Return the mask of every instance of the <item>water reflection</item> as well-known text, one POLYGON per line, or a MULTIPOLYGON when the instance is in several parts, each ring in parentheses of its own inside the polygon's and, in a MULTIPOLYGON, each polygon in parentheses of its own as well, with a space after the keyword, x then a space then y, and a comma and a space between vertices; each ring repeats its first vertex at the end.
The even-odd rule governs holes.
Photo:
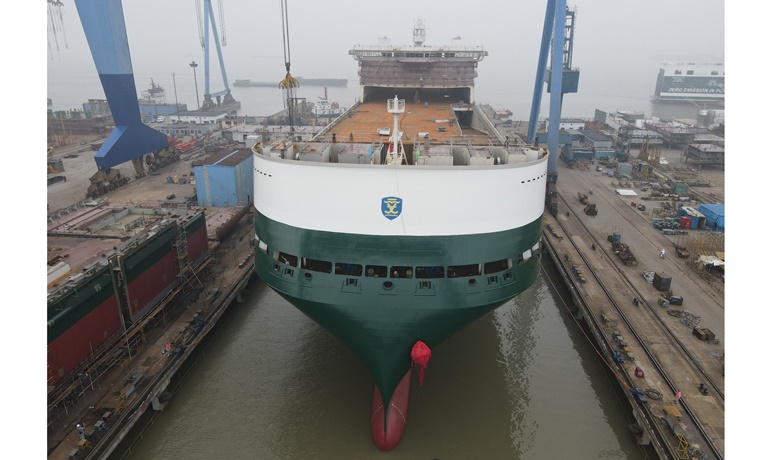
POLYGON ((235 459, 414 459, 487 458, 524 459, 583 458, 642 458, 627 428, 628 421, 594 358, 595 354, 559 304, 559 294, 545 281, 545 269, 536 284, 521 296, 475 322, 434 349, 422 387, 414 373, 407 429, 400 446, 388 453, 378 451, 370 438, 369 416, 373 382, 355 356, 336 339, 259 282, 231 315, 217 339, 129 458, 176 459, 218 458, 235 459))

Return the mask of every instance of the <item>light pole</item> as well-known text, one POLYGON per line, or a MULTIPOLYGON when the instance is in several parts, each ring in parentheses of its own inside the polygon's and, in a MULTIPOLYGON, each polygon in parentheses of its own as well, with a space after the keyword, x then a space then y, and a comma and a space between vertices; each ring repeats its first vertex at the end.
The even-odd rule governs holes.
POLYGON ((179 121, 179 107, 177 91, 175 80, 175 73, 172 72, 172 76, 174 88, 175 95, 176 107, 177 121, 179 121))
POLYGON ((198 92, 197 81, 197 74, 195 69, 197 68, 198 64, 194 61, 192 61, 189 66, 193 68, 195 84, 196 95, 197 107, 198 107, 199 123, 202 123, 200 113, 200 105, 198 92))

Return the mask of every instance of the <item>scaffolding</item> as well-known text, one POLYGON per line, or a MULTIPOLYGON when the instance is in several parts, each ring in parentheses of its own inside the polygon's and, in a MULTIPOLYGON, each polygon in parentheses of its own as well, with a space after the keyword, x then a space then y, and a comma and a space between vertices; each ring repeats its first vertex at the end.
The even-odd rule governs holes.
POLYGON ((690 232, 686 237, 685 243, 681 245, 687 248, 696 260, 698 256, 705 255, 715 256, 719 253, 724 253, 725 249, 725 244, 724 233, 720 232, 690 232))
POLYGON ((679 459, 687 460, 691 458, 688 452, 689 443, 684 434, 680 433, 676 433, 678 440, 678 446, 676 452, 679 459))
POLYGON ((198 277, 189 260, 189 253, 187 245, 187 234, 183 226, 179 226, 179 231, 176 238, 175 245, 177 252, 177 257, 179 265, 179 273, 177 276, 179 277, 183 295, 189 294, 190 289, 198 289, 204 286, 198 277))

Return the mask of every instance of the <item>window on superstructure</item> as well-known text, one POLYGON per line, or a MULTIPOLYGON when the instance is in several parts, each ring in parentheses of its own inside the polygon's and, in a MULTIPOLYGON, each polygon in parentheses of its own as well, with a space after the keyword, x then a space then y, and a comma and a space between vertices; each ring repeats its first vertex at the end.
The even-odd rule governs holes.
POLYGON ((367 265, 366 268, 366 277, 378 277, 383 278, 387 277, 388 271, 387 267, 383 266, 367 265))
POLYGON ((393 278, 412 278, 413 274, 412 267, 406 266, 391 266, 390 277, 393 278))
POLYGON ((302 268, 307 270, 320 272, 325 273, 331 273, 332 269, 332 263, 327 261, 313 259, 307 258, 302 258, 302 268))
POLYGON ((423 267, 419 266, 416 268, 415 277, 419 279, 427 279, 444 278, 444 267, 440 266, 427 266, 423 267))
POLYGON ((687 75, 693 75, 694 73, 694 71, 692 70, 688 70, 687 73, 687 75))
POLYGON ((335 263, 335 274, 339 275, 354 276, 361 276, 363 271, 362 269, 362 265, 358 264, 342 263, 335 263))
POLYGON ((464 277, 477 276, 481 274, 481 264, 471 264, 465 265, 451 266, 447 267, 447 275, 449 278, 464 277))
POLYGON ((497 260, 499 261, 489 262, 484 264, 484 273, 487 274, 497 273, 505 270, 512 267, 512 263, 511 259, 507 259, 497 260))
POLYGON ((711 75, 718 75, 718 71, 711 71, 711 75))
POLYGON ((276 260, 282 263, 290 265, 296 268, 298 260, 297 256, 277 251, 276 254, 276 260))
POLYGON ((674 74, 677 75, 681 75, 682 71, 681 73, 681 70, 675 70, 674 74))

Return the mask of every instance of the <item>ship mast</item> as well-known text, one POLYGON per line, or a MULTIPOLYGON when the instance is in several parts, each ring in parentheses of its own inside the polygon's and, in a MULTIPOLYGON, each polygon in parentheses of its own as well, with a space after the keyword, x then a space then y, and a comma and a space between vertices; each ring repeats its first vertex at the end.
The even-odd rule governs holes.
POLYGON ((387 108, 388 112, 393 114, 394 120, 390 138, 389 151, 387 158, 387 165, 394 164, 400 165, 405 163, 404 149, 401 140, 401 136, 399 130, 398 115, 405 112, 405 100, 399 100, 396 94, 395 99, 389 99, 387 102, 387 108))

